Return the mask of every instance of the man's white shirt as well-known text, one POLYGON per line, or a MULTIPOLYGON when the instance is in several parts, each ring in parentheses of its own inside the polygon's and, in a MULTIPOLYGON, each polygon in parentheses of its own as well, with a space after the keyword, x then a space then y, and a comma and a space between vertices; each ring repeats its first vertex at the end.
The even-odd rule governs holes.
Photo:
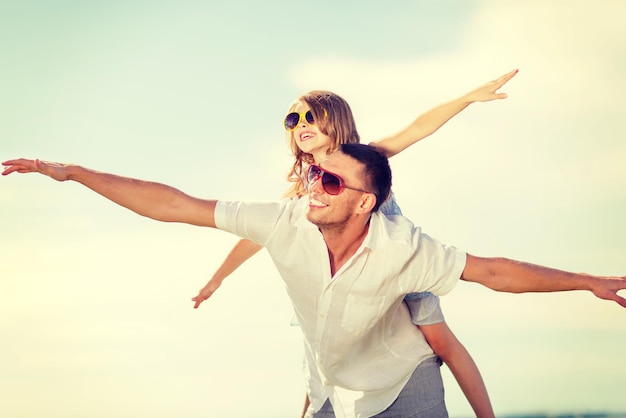
POLYGON ((332 277, 327 247, 321 233, 305 216, 308 197, 299 199, 285 199, 279 202, 218 202, 215 211, 215 221, 218 228, 251 240, 267 248, 285 284, 304 336, 306 361, 310 370, 307 376, 309 396, 315 410, 319 409, 327 397, 331 400, 336 416, 367 417, 383 411, 395 400, 417 366, 434 353, 419 330, 412 323, 407 307, 402 301, 407 293, 428 291, 441 296, 456 286, 467 261, 465 252, 434 240, 402 216, 385 216, 379 213, 372 214, 367 236, 359 249, 332 277))

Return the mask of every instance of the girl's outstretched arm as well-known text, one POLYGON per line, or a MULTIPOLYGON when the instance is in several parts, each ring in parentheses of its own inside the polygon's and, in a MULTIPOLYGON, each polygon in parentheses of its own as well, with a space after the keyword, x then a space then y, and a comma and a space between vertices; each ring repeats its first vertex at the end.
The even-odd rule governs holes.
MULTIPOLYGON (((191 299, 194 303, 194 309, 197 309, 203 301, 207 300, 221 285, 224 279, 232 273, 246 261, 263 248, 263 247, 247 239, 241 239, 232 249, 224 261, 208 282, 199 292, 196 296, 191 299)), ((295 197, 295 189, 292 185, 283 196, 283 198, 291 198, 295 197)))
POLYGON ((507 97, 506 93, 498 93, 497 91, 513 77, 517 74, 518 70, 516 69, 477 88, 454 100, 442 104, 422 114, 411 124, 403 130, 392 136, 386 137, 376 141, 371 144, 383 151, 387 157, 391 157, 395 155, 424 138, 432 134, 452 118, 474 102, 484 102, 499 99, 503 99, 507 97))
POLYGON ((198 308, 202 302, 210 297, 217 289, 222 284, 223 280, 227 277, 247 260, 263 248, 263 247, 247 239, 241 239, 233 248, 224 261, 205 286, 199 291, 198 295, 191 299, 195 302, 194 309, 198 308))
POLYGON ((433 325, 424 325, 418 326, 435 352, 444 363, 448 366, 470 404, 477 418, 493 418, 495 415, 483 380, 478 368, 469 353, 452 332, 444 321, 433 325))

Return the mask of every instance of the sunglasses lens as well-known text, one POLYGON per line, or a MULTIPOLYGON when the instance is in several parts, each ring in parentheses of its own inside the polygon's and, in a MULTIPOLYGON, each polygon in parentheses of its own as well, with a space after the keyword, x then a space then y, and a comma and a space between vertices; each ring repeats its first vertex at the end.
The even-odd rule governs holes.
POLYGON ((284 122, 285 129, 289 130, 293 130, 297 125, 299 121, 300 117, 300 116, 297 112, 294 112, 290 113, 285 117, 284 122))
POLYGON ((320 168, 314 165, 311 165, 308 172, 308 182, 310 183, 314 181, 320 174, 321 171, 320 168))
POLYGON ((305 113, 305 118, 307 122, 307 123, 312 124, 316 123, 315 122, 312 112, 310 110, 305 113))
POLYGON ((341 180, 336 176, 332 174, 324 172, 321 179, 323 188, 328 194, 332 195, 336 195, 341 192, 342 188, 341 180))
MULTIPOLYGON (((292 112, 285 117, 284 122, 285 129, 290 130, 294 130, 297 126, 301 119, 301 115, 296 112, 292 112)), ((312 112, 309 110, 303 115, 305 120, 309 124, 314 124, 315 122, 312 112)))
POLYGON ((308 174, 307 176, 309 184, 315 181, 321 177, 321 183, 323 190, 327 193, 331 195, 338 195, 342 191, 343 187, 341 179, 337 176, 333 174, 326 172, 322 171, 321 168, 315 165, 311 165, 309 168, 308 174))

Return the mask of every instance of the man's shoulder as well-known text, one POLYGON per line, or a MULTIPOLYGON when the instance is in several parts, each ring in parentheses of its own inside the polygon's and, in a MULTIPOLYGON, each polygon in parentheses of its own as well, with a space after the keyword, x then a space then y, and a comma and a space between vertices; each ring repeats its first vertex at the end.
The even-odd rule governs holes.
POLYGON ((414 247, 416 242, 421 235, 421 228, 417 226, 409 219, 401 215, 387 215, 377 212, 372 215, 371 227, 375 234, 372 238, 371 244, 373 248, 383 248, 389 245, 409 247, 414 247))
POLYGON ((381 227, 381 231, 386 231, 389 238, 395 238, 402 239, 421 232, 421 228, 417 226, 408 218, 402 215, 385 215, 379 211, 372 216, 381 227))
POLYGON ((302 197, 284 198, 277 202, 277 207, 278 211, 277 218, 277 223, 286 226, 286 223, 292 227, 303 228, 311 228, 318 229, 313 224, 309 222, 306 216, 306 210, 308 206, 308 197, 302 197))
MULTIPOLYGON (((253 210, 264 210, 285 211, 292 212, 303 211, 305 203, 303 198, 296 198, 298 197, 290 198, 286 197, 279 200, 220 200, 217 202, 217 206, 227 209, 232 208, 248 208, 253 210)), ((235 212, 237 209, 233 209, 235 212)))

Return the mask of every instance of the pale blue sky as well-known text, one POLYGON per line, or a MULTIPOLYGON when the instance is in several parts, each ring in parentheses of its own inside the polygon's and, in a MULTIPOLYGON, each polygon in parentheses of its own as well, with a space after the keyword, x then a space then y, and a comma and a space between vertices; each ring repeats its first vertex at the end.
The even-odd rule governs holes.
MULTIPOLYGON (((504 101, 471 106, 433 136, 392 160, 395 191, 404 213, 432 235, 477 255, 510 257, 570 270, 624 275, 626 243, 626 151, 623 96, 626 89, 626 6, 621 0, 579 1, 458 1, 337 2, 237 1, 210 4, 200 1, 38 1, 0 2, 0 160, 23 156, 83 164, 92 168, 164 182, 203 197, 261 199, 278 197, 285 187, 284 177, 290 161, 280 121, 292 99, 312 88, 335 90, 351 103, 364 142, 400 129, 424 110, 517 67, 521 71, 504 90, 511 96, 504 101)), ((113 205, 77 185, 56 183, 41 176, 16 176, 0 179, 0 392, 0 417, 242 417, 246 416, 293 417, 299 412, 303 396, 299 329, 289 327, 290 305, 268 256, 264 252, 251 260, 196 312, 189 301, 227 254, 236 239, 221 232, 148 221, 113 205)), ((554 295, 503 295, 464 283, 442 300, 448 323, 478 362, 497 412, 626 410, 622 392, 626 384, 626 312, 583 292, 554 295)), ((452 417, 470 416, 472 410, 445 368, 446 399, 452 417)))

